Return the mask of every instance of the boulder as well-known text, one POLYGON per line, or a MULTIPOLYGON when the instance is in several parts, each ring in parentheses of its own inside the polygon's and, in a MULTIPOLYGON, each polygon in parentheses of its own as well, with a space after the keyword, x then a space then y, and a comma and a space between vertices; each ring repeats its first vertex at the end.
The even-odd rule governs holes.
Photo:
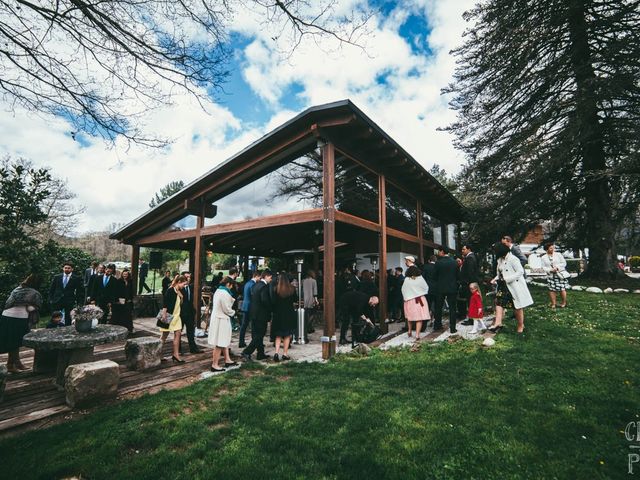
POLYGON ((362 355, 369 355, 371 352, 371 347, 364 343, 360 343, 352 350, 355 352, 362 355))
POLYGON ((575 286, 571 286, 571 290, 576 291, 584 291, 585 289, 585 287, 584 286, 574 285, 575 286))
POLYGON ((71 408, 86 405, 115 397, 117 393, 119 378, 119 368, 118 364, 110 360, 101 360, 99 361, 70 365, 65 372, 65 384, 66 402, 71 408))
POLYGON ((0 365, 0 402, 2 401, 6 385, 7 378, 8 374, 8 370, 6 366, 7 365, 0 365))
POLYGON ((627 289, 621 288, 617 288, 613 290, 615 294, 616 293, 629 293, 629 290, 627 289))
POLYGON ((637 289, 632 292, 635 294, 640 294, 640 289, 637 289))
POLYGON ((147 370, 159 366, 161 362, 161 354, 162 344, 158 337, 147 336, 149 337, 143 337, 128 339, 125 345, 126 367, 132 370, 147 370))
POLYGON ((491 337, 486 337, 482 343, 483 346, 488 348, 493 347, 496 343, 496 341, 491 337))
POLYGON ((587 289, 586 287, 586 292, 593 293, 603 293, 602 289, 601 289, 597 287, 588 287, 587 289))
POLYGON ((609 287, 609 288, 604 289, 604 293, 607 294, 613 293, 613 289, 609 287))

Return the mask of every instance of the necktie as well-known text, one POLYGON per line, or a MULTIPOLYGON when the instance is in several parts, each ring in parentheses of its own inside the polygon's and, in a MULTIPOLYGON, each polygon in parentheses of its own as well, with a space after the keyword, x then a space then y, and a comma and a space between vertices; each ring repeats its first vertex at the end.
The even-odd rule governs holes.
POLYGON ((186 294, 188 300, 189 298, 189 286, 186 286, 186 294))
POLYGON ((108 279, 109 277, 105 275, 103 279, 103 286, 107 287, 106 286, 108 282, 108 279))
POLYGON ((69 276, 65 275, 63 277, 63 288, 66 288, 68 281, 68 277, 69 276))

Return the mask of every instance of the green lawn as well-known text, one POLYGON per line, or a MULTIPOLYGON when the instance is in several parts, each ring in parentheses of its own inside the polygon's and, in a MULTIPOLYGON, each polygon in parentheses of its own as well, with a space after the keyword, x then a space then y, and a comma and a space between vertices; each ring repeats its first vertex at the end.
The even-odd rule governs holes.
POLYGON ((640 295, 593 295, 570 291, 568 310, 549 311, 544 290, 535 290, 536 306, 527 310, 527 338, 516 340, 512 323, 493 349, 483 349, 477 341, 423 347, 418 353, 402 350, 375 353, 370 357, 339 357, 327 364, 288 364, 266 369, 255 365, 181 389, 109 406, 80 420, 1 441, 3 478, 61 478, 73 476, 95 479, 186 478, 246 479, 367 478, 428 479, 580 479, 631 478, 627 473, 629 445, 622 434, 628 422, 640 419, 640 295))

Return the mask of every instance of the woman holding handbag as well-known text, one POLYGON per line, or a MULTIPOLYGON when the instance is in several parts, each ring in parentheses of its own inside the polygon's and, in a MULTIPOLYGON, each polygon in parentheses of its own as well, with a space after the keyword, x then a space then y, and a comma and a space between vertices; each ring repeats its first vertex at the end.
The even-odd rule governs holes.
POLYGON ((553 243, 546 243, 544 247, 546 254, 541 257, 542 268, 547 275, 547 283, 551 304, 551 308, 556 308, 556 303, 557 291, 561 294, 562 302, 558 307, 565 308, 567 304, 567 293, 566 291, 569 286, 568 278, 570 278, 570 274, 566 269, 567 262, 561 253, 555 252, 555 247, 553 243))
POLYGON ((180 345, 180 338, 183 325, 180 315, 183 298, 182 289, 187 285, 188 281, 184 275, 176 275, 174 278, 170 287, 165 294, 164 299, 163 308, 158 316, 158 325, 162 334, 161 339, 163 347, 170 332, 173 332, 172 360, 176 363, 185 363, 180 357, 179 349, 180 345))

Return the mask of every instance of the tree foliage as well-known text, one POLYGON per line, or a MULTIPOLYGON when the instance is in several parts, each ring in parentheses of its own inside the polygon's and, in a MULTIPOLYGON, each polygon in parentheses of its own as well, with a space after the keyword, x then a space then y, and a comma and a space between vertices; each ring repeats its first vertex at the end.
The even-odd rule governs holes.
POLYGON ((549 220, 554 227, 551 237, 575 248, 589 247, 589 275, 615 275, 615 227, 637 212, 640 201, 640 185, 638 149, 640 136, 640 2, 628 0, 548 0, 537 2, 521 0, 484 0, 465 13, 465 18, 470 24, 461 47, 454 51, 459 62, 454 80, 444 92, 453 94, 451 105, 458 113, 458 120, 447 128, 456 135, 456 145, 466 153, 469 163, 460 178, 463 182, 462 190, 474 200, 471 206, 475 223, 473 229, 478 240, 493 241, 503 233, 522 234, 540 221, 549 220))
POLYGON ((181 179, 177 181, 172 181, 160 189, 154 196, 149 203, 149 207, 153 208, 161 203, 166 199, 170 197, 179 191, 184 187, 184 183, 181 179))
POLYGON ((148 110, 170 103, 176 94, 188 93, 203 101, 211 93, 219 92, 228 74, 228 63, 233 54, 233 46, 229 44, 229 28, 235 16, 242 10, 251 9, 261 18, 275 44, 294 48, 306 37, 330 37, 339 43, 356 41, 369 15, 365 12, 344 13, 337 9, 335 0, 312 2, 305 0, 239 0, 235 2, 224 0, 150 0, 142 2, 130 0, 32 2, 25 0, 0 0, 0 42, 2 46, 0 90, 11 104, 18 104, 32 111, 65 117, 73 126, 75 132, 86 132, 113 142, 118 136, 143 145, 162 146, 168 140, 144 134, 143 116, 148 110))

